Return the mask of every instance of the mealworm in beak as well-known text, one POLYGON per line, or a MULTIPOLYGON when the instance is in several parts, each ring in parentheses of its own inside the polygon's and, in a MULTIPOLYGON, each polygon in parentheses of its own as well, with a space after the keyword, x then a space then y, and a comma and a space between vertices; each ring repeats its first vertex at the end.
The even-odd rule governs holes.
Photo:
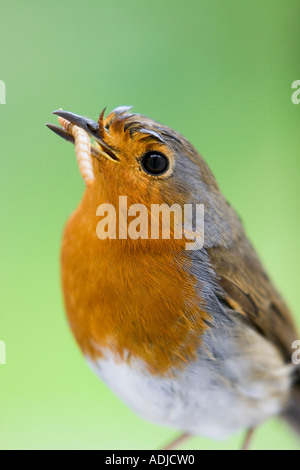
POLYGON ((75 151, 80 172, 87 186, 90 186, 93 182, 95 178, 94 174, 92 158, 91 153, 91 148, 90 137, 84 130, 61 117, 58 117, 58 121, 64 129, 73 135, 75 142, 75 151))

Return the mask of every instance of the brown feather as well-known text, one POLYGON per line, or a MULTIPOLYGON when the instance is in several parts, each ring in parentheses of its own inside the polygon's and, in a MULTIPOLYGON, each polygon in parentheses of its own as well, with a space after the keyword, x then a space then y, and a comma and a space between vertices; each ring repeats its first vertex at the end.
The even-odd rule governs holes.
POLYGON ((244 316, 252 327, 265 337, 278 346, 287 362, 291 360, 291 356, 293 351, 291 347, 292 343, 296 338, 296 330, 290 312, 266 274, 251 245, 246 238, 240 238, 234 245, 229 248, 223 247, 214 248, 209 251, 210 262, 218 277, 220 285, 224 292, 224 298, 229 305, 238 313, 244 316))

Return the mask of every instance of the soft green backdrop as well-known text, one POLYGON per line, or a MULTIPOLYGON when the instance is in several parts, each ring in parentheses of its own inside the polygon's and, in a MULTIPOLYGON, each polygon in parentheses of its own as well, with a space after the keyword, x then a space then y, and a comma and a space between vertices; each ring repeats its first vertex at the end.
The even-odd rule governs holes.
MULTIPOLYGON (((224 193, 242 216, 248 233, 271 275, 300 323, 299 294, 299 191, 300 107, 291 103, 291 83, 300 77, 299 23, 300 5, 298 0, 200 1, 159 0, 142 2, 137 0, 24 2, 19 1, 1 3, 0 36, 0 77, 7 85, 7 105, 0 105, 1 193, 1 296, 0 339, 6 342, 7 365, 0 365, 0 448, 158 448, 176 434, 171 430, 150 424, 137 417, 107 389, 87 367, 69 331, 62 304, 59 270, 60 238, 65 221, 80 199, 84 186, 78 171, 73 149, 46 128, 44 123, 57 121, 50 113, 60 107, 95 118, 106 104, 109 110, 118 105, 133 104, 136 111, 149 115, 181 132, 197 147, 214 172, 224 193)), ((253 448, 299 449, 299 443, 287 427, 276 419, 261 426, 254 439, 253 448)), ((240 447, 241 434, 222 442, 195 437, 187 446, 200 449, 234 449, 240 447)))

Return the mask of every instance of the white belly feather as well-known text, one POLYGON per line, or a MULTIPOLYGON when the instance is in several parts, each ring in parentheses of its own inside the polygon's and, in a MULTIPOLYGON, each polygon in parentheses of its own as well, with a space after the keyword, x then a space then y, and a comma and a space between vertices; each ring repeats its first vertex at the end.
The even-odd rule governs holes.
POLYGON ((235 325, 235 330, 218 328, 217 337, 208 333, 204 335, 197 361, 191 363, 181 371, 176 371, 173 378, 154 376, 147 371, 147 366, 137 359, 128 364, 113 357, 111 353, 104 354, 104 358, 94 362, 88 359, 89 364, 116 394, 141 416, 156 423, 192 433, 215 438, 222 438, 238 430, 252 427, 281 411, 288 397, 291 367, 285 365, 278 351, 272 344, 244 325, 240 328, 235 325), (238 328, 239 348, 233 338, 237 337, 238 328))

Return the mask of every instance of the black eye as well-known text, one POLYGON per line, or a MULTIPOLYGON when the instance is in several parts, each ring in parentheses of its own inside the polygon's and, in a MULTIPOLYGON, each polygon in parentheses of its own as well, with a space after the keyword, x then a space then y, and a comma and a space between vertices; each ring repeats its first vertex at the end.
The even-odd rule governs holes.
POLYGON ((144 155, 143 156, 141 160, 141 165, 144 171, 149 174, 154 175, 160 175, 166 172, 169 167, 169 162, 168 158, 164 155, 158 152, 152 151, 154 152, 149 152, 144 155))

